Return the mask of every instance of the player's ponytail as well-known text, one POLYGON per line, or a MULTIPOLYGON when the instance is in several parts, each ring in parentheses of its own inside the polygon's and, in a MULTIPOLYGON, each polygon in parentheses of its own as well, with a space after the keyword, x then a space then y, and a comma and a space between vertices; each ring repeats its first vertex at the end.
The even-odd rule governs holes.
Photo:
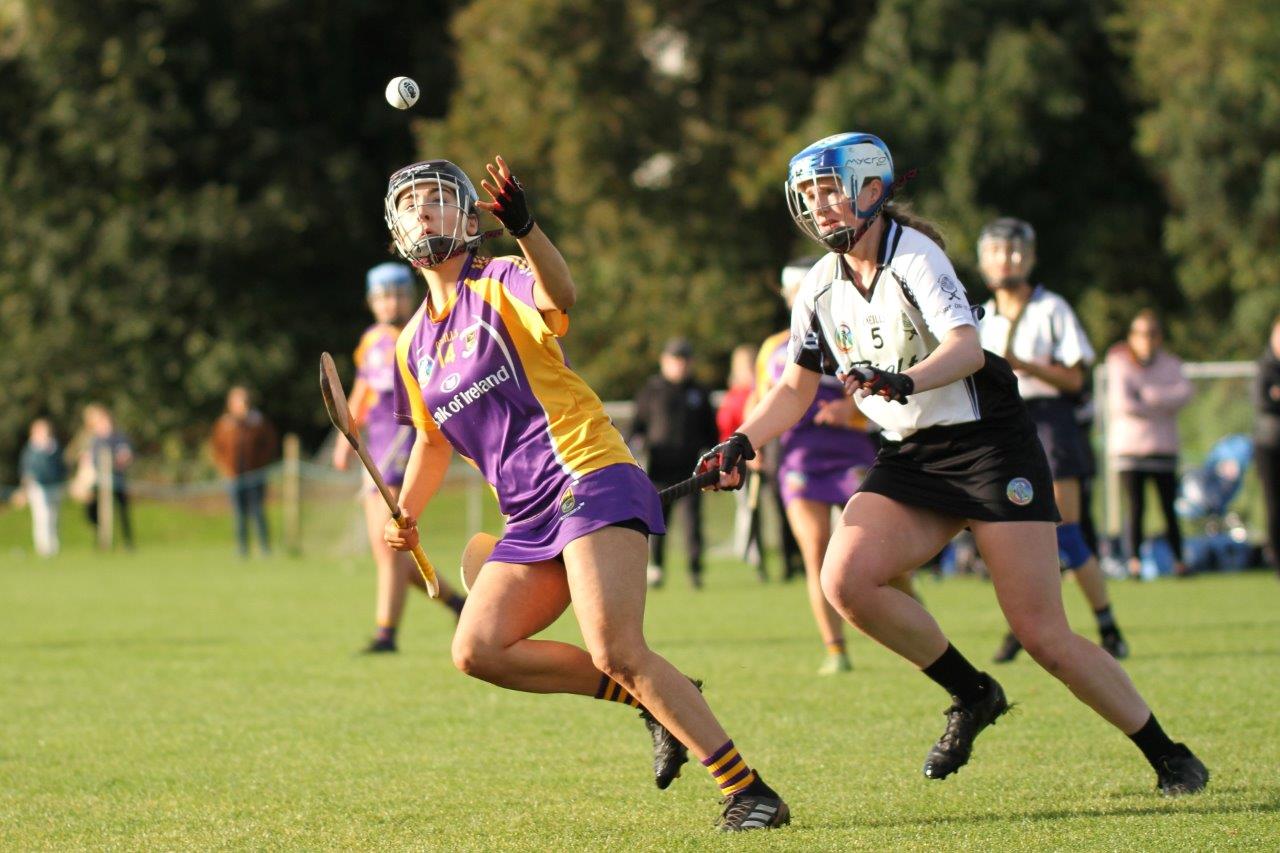
POLYGON ((941 248, 945 250, 946 246, 945 241, 938 227, 933 223, 912 213, 909 208, 897 201, 888 201, 883 210, 883 216, 889 220, 897 223, 903 227, 910 227, 922 233, 937 244, 941 248))

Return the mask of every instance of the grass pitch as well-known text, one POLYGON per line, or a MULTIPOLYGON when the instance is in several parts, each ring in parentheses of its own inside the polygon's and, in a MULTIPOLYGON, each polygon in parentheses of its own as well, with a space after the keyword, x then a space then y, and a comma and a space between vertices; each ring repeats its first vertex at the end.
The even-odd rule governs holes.
MULTIPOLYGON (((0 516, 0 849, 134 849, 631 850, 738 849, 843 850, 1274 849, 1280 836, 1280 584, 1264 573, 1113 586, 1116 611, 1135 651, 1127 666, 1171 734, 1190 743, 1214 773, 1207 794, 1170 802, 1154 793, 1154 775, 1134 748, 1025 659, 998 671, 1018 709, 980 737, 971 765, 941 784, 921 777, 923 755, 942 729, 946 696, 910 667, 864 638, 851 636, 854 673, 825 680, 814 675, 822 651, 799 584, 760 584, 740 565, 712 562, 704 592, 690 592, 679 569, 650 601, 646 626, 653 646, 706 682, 707 696, 747 758, 787 797, 795 819, 788 829, 727 839, 715 835, 716 791, 696 763, 665 793, 652 787, 646 731, 632 709, 577 697, 522 695, 469 680, 452 669, 447 654, 452 618, 420 595, 410 601, 398 657, 357 657, 372 620, 372 568, 349 557, 235 559, 225 518, 185 518, 143 504, 138 519, 140 551, 96 556, 71 518, 68 553, 49 563, 22 556, 24 514, 0 516)), ((971 659, 986 660, 1004 630, 988 585, 965 579, 921 584, 928 605, 971 659)), ((427 550, 450 577, 463 541, 447 510, 427 550)), ((1076 589, 1066 588, 1073 623, 1092 637, 1092 625, 1076 589)), ((575 623, 562 619, 549 634, 577 641, 575 623)))

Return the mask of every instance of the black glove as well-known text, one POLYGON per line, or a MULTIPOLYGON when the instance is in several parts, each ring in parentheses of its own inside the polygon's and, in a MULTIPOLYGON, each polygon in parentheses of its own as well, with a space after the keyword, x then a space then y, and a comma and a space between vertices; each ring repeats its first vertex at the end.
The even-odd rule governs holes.
POLYGON ((530 232, 535 224, 528 207, 527 198, 524 188, 515 176, 511 175, 503 183, 494 197, 495 206, 491 211, 514 238, 522 238, 530 232))
MULTIPOLYGON (((740 489, 746 481, 746 471, 745 462, 755 458, 756 454, 747 437, 740 433, 733 433, 727 440, 717 445, 700 457, 695 467, 694 475, 718 468, 724 475, 736 471, 739 477, 737 484, 727 489, 732 490, 740 489)), ((710 487, 715 490, 719 490, 719 485, 710 487)))
POLYGON ((905 405, 908 397, 914 392, 914 380, 906 374, 887 372, 873 366, 867 365, 854 367, 850 371, 850 375, 858 380, 861 388, 870 394, 882 396, 888 400, 905 405))

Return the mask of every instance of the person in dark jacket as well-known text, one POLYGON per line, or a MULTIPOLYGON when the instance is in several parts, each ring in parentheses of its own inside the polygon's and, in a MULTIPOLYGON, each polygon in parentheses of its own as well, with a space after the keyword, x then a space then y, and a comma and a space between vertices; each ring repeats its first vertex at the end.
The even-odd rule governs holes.
POLYGON ((1280 571, 1280 316, 1273 323, 1268 345, 1257 363, 1258 367, 1255 391, 1256 415, 1253 432, 1255 455, 1267 516, 1267 528, 1268 556, 1274 566, 1280 571))
POLYGON ((264 511, 267 466, 278 457, 278 441, 275 427, 256 409, 252 408, 249 388, 235 385, 228 393, 225 412, 215 423, 212 436, 212 448, 215 463, 222 474, 227 478, 234 511, 238 549, 243 558, 249 554, 249 521, 257 527, 261 552, 265 555, 270 553, 269 537, 264 511))
MULTIPOLYGON (((673 338, 667 342, 660 356, 660 373, 648 379, 637 395, 631 439, 648 452, 647 473, 659 490, 685 479, 703 451, 715 445, 718 439, 716 419, 708 390, 691 378, 690 369, 693 352, 691 344, 685 338, 673 338)), ((701 589, 703 540, 701 526, 701 496, 696 492, 663 508, 668 519, 675 506, 681 506, 685 532, 691 584, 701 589)), ((664 577, 665 536, 650 536, 649 586, 660 587, 664 577)))
POLYGON ((63 485, 66 478, 66 468, 62 458, 62 450, 47 419, 41 418, 31 423, 28 443, 23 448, 20 458, 20 477, 24 486, 32 517, 33 535, 36 553, 42 557, 53 557, 60 549, 58 530, 59 509, 63 485))

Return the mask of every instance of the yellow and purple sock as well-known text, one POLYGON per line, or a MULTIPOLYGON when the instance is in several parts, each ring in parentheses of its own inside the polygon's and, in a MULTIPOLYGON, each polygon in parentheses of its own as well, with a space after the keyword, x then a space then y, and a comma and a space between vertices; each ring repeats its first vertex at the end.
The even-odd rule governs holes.
POLYGON ((828 641, 825 644, 828 655, 845 655, 846 653, 845 641, 841 638, 836 640, 828 641))
POLYGON ((640 702, 623 687, 602 673, 600 683, 595 695, 595 699, 622 703, 636 708, 640 708, 640 702))
POLYGON ((734 745, 734 741, 730 740, 701 762, 711 774, 724 796, 731 796, 750 786, 756 780, 756 773, 751 770, 734 745))

